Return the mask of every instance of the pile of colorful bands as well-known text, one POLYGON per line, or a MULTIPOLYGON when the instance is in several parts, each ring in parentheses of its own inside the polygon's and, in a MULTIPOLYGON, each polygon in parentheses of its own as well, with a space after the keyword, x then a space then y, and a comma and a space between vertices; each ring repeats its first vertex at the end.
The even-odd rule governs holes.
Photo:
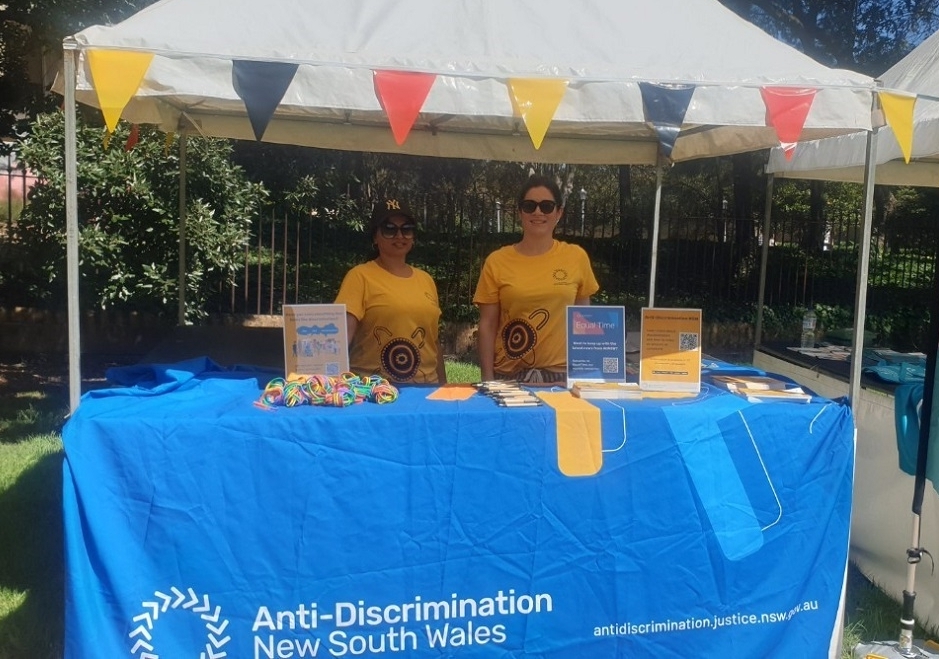
POLYGON ((275 378, 268 383, 256 405, 265 408, 281 406, 292 407, 300 405, 314 405, 344 407, 367 401, 381 404, 393 402, 398 398, 398 391, 388 380, 376 375, 364 378, 348 372, 336 377, 321 375, 302 375, 292 374, 287 378, 275 378))

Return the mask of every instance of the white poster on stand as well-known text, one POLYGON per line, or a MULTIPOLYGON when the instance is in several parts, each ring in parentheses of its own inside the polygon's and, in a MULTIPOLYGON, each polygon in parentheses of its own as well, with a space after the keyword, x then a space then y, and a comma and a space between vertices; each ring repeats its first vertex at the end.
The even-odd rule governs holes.
POLYGON ((305 304, 301 305, 283 305, 284 330, 285 368, 287 378, 292 374, 303 375, 325 375, 335 377, 349 370, 348 344, 346 318, 346 309, 344 304, 305 304))

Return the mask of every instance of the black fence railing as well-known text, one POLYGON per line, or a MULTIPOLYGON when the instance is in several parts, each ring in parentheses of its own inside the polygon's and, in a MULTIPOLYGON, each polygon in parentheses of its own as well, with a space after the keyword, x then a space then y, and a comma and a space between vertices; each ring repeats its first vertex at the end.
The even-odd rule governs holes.
MULTIPOLYGON (((772 219, 771 230, 764 236, 762 218, 734 218, 725 212, 717 216, 691 215, 664 200, 657 249, 656 303, 715 305, 724 301, 744 306, 758 301, 762 241, 768 240, 765 304, 775 307, 822 305, 852 309, 855 301, 860 211, 828 215, 824 221, 815 223, 779 211, 772 219)), ((348 267, 371 257, 371 241, 363 232, 331 224, 331 217, 297 216, 275 210, 257 220, 233 283, 217 290, 205 312, 261 314, 280 314, 284 303, 331 302, 348 267)), ((437 283, 446 319, 471 320, 476 317, 471 301, 482 260, 495 248, 516 241, 521 233, 514 202, 483 195, 428 194, 409 200, 419 220, 419 235, 410 261, 428 270, 437 283)), ((651 267, 651 217, 620 219, 611 204, 583 203, 574 198, 557 231, 558 238, 582 245, 590 255, 602 287, 598 302, 642 305, 647 297, 651 267)), ((909 325, 923 324, 923 301, 934 295, 939 223, 915 219, 875 226, 869 267, 868 314, 889 314, 909 308, 909 325)), ((12 158, 0 158, 0 194, 0 209, 0 254, 13 259, 7 237, 27 199, 32 179, 12 158)))
POLYGON ((27 202, 28 192, 35 181, 35 176, 27 172, 12 154, 0 154, 0 235, 7 235, 27 202))
MULTIPOLYGON (((769 240, 765 300, 768 305, 797 306, 820 304, 853 307, 856 291, 858 216, 828 218, 821 227, 797 218, 774 218, 769 236, 763 236, 763 219, 751 218, 684 216, 666 210, 661 220, 657 254, 656 300, 704 300, 755 303, 758 299, 762 241, 769 240)), ((347 266, 370 258, 370 239, 364 234, 308 217, 298 218, 275 212, 259 221, 235 285, 219 298, 217 311, 279 314, 283 303, 332 301, 347 266)), ((454 317, 472 317, 471 298, 483 259, 493 248, 516 241, 520 234, 514 203, 483 197, 428 197, 412 204, 419 217, 419 235, 410 261, 428 270, 436 279, 443 307, 454 317)), ((651 262, 651 221, 642 220, 622 235, 620 220, 575 210, 558 226, 558 238, 582 245, 591 256, 606 300, 641 300, 647 295, 651 262)), ((936 264, 937 228, 895 237, 876 236, 872 242, 869 283, 869 304, 875 311, 899 304, 914 304, 931 294, 936 264)))

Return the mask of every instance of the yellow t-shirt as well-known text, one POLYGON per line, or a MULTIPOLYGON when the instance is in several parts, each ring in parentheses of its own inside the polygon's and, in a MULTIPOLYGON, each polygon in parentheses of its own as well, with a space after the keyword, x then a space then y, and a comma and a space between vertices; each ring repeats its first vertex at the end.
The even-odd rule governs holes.
POLYGON ((543 255, 523 256, 511 245, 500 248, 489 255, 484 263, 473 300, 474 304, 499 304, 499 323, 495 343, 494 371, 497 375, 511 376, 523 370, 534 368, 566 371, 566 307, 597 292, 599 288, 586 252, 579 246, 555 240, 551 249, 543 255))
POLYGON ((437 383, 439 318, 441 314, 435 283, 427 273, 412 266, 411 277, 399 277, 386 271, 373 260, 354 267, 345 275, 335 302, 345 304, 347 312, 359 319, 356 331, 350 342, 350 369, 361 377, 378 374, 394 382, 437 383))

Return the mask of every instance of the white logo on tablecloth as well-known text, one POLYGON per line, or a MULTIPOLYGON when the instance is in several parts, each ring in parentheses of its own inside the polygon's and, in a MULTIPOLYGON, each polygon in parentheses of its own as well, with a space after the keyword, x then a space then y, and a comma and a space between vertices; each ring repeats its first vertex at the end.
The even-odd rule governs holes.
POLYGON ((205 622, 207 637, 204 651, 200 652, 199 659, 222 659, 228 656, 223 647, 232 639, 225 632, 229 624, 228 620, 221 617, 221 606, 215 606, 213 610, 208 593, 200 596, 190 587, 185 592, 174 586, 169 589, 170 594, 155 590, 153 600, 141 602, 143 612, 132 619, 136 626, 128 635, 132 642, 131 653, 138 659, 161 659, 153 640, 153 629, 161 614, 171 609, 186 610, 199 615, 205 622))

